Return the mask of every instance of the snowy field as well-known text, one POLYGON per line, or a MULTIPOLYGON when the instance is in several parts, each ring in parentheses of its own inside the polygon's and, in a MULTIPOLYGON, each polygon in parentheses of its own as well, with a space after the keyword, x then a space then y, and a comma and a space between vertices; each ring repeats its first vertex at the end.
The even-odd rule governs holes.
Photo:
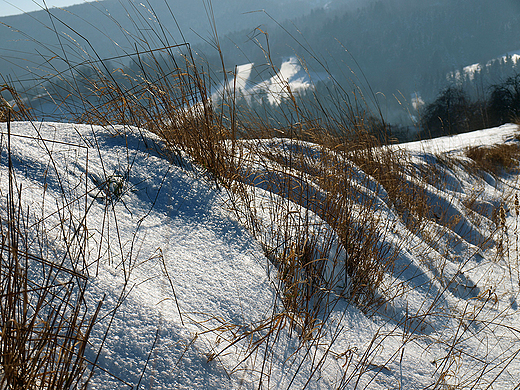
MULTIPOLYGON (((10 147, 16 183, 21 195, 20 210, 29 226, 37 226, 27 237, 27 250, 58 258, 68 250, 62 237, 72 237, 81 226, 85 239, 81 265, 77 271, 89 277, 85 303, 94 307, 103 302, 85 355, 97 364, 91 383, 91 389, 139 388, 158 389, 374 389, 479 388, 512 389, 520 386, 520 342, 518 222, 514 201, 519 185, 516 173, 496 177, 467 172, 457 165, 435 166, 446 175, 443 185, 421 183, 433 205, 457 218, 450 228, 430 221, 421 232, 410 232, 398 218, 383 193, 366 189, 378 199, 377 213, 383 226, 392 226, 384 239, 400 248, 394 268, 386 274, 380 289, 384 304, 365 309, 339 298, 322 322, 320 337, 301 345, 297 330, 279 326, 276 335, 268 335, 258 349, 251 348, 262 333, 246 333, 270 319, 279 300, 277 274, 261 245, 228 211, 229 195, 211 182, 203 171, 164 148, 160 139, 145 131, 121 127, 106 128, 73 124, 14 122, 11 130, 10 147), (506 214, 506 226, 498 226, 492 215, 502 207, 506 214), (64 220, 72 221, 64 232, 64 220), (468 203, 480 206, 470 210, 468 203)), ((497 128, 417 143, 399 145, 419 166, 435 161, 434 156, 445 154, 462 160, 464 147, 516 142, 517 125, 505 125, 497 128)), ((7 127, 2 123, 0 187, 0 211, 5 221, 8 188, 7 127)))

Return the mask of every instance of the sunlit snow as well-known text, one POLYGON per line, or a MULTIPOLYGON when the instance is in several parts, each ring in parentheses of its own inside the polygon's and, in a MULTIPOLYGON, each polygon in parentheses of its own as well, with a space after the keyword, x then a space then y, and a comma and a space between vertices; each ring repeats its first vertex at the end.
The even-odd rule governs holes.
MULTIPOLYGON (((45 220, 46 243, 58 242, 63 233, 59 228, 61 218, 83 219, 88 232, 87 263, 81 271, 90 277, 86 300, 93 304, 107 294, 86 355, 93 357, 102 349, 91 388, 112 389, 140 383, 155 389, 257 389, 262 371, 266 389, 309 389, 353 388, 426 388, 440 382, 461 387, 481 376, 495 388, 514 388, 520 378, 519 333, 520 314, 517 308, 520 274, 518 255, 513 242, 518 239, 517 220, 510 199, 518 189, 517 175, 482 180, 455 167, 446 169, 444 186, 422 183, 430 199, 458 218, 451 231, 433 222, 426 231, 411 233, 398 221, 393 207, 373 179, 363 193, 375 197, 374 212, 382 222, 396 220, 387 243, 401 245, 401 254, 383 283, 395 295, 385 305, 368 314, 346 300, 339 300, 324 323, 326 331, 319 343, 296 351, 297 337, 284 328, 267 355, 247 356, 247 342, 233 344, 226 331, 249 326, 269 317, 277 296, 276 273, 259 243, 229 214, 229 197, 185 157, 167 150, 159 138, 143 130, 119 126, 110 128, 72 124, 16 122, 12 124, 11 149, 17 186, 22 190, 22 208, 28 221, 45 220), (495 236, 495 225, 487 213, 503 204, 507 207, 508 237, 495 236), (480 244, 487 238, 509 240, 508 262, 497 258, 497 246, 480 244), (481 219, 460 211, 469 200, 482 205, 481 219), (445 242, 428 240, 428 236, 442 231, 445 242), (233 345, 219 354, 225 343, 233 345)), ((516 141, 517 126, 505 125, 494 129, 397 146, 411 154, 418 167, 442 153, 460 154, 464 147, 516 141)), ((278 74, 260 87, 270 91, 274 103, 284 92, 282 81, 303 89, 307 82, 296 77, 300 66, 292 59, 283 64, 278 74)), ((4 214, 8 182, 6 125, 2 124, 1 210, 4 214)), ((271 213, 268 193, 262 188, 257 199, 259 212, 271 213)), ((240 67, 236 86, 244 90, 251 67, 240 67)), ((285 149, 290 140, 265 140, 266 147, 285 149)), ((301 207, 294 206, 294 214, 303 212, 301 207)), ((253 162, 248 169, 257 169, 253 162)))

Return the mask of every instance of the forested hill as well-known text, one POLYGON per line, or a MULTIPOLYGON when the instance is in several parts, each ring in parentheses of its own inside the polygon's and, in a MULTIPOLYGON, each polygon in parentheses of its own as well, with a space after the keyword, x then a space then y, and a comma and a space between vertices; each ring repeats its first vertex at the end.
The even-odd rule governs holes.
MULTIPOLYGON (((351 77, 347 64, 363 80, 359 69, 364 73, 373 89, 391 96, 399 89, 408 97, 411 92, 420 91, 427 99, 435 96, 444 85, 447 73, 473 63, 484 62, 513 50, 520 49, 520 2, 513 0, 447 0, 429 1, 386 0, 371 3, 362 8, 346 9, 341 1, 336 1, 323 8, 294 20, 292 24, 284 24, 284 29, 279 27, 268 32, 269 46, 272 58, 282 58, 297 52, 310 61, 309 52, 302 50, 301 44, 326 63, 329 71, 340 78, 343 74, 351 77), (284 30, 291 31, 291 36, 284 30)), ((228 54, 227 58, 231 62, 241 63, 247 59, 252 62, 265 61, 264 55, 255 44, 244 44, 234 57, 228 54)), ((232 53, 235 42, 242 42, 247 30, 229 35, 228 40, 221 40, 226 53, 232 53)), ((265 37, 258 34, 254 37, 260 43, 265 42, 265 37)))
MULTIPOLYGON (((364 91, 373 90, 370 99, 378 104, 389 121, 403 124, 409 116, 406 106, 414 93, 419 93, 424 101, 433 101, 439 92, 451 82, 447 76, 473 63, 484 63, 520 48, 520 3, 516 0, 414 0, 379 0, 371 1, 349 0, 289 0, 279 1, 199 0, 188 2, 177 0, 120 1, 104 0, 51 11, 52 15, 44 11, 1 18, 0 75, 15 80, 33 79, 69 68, 71 64, 80 64, 87 58, 94 60, 129 54, 112 67, 124 68, 130 64, 130 56, 138 52, 189 41, 196 54, 202 54, 215 70, 222 70, 221 57, 217 51, 210 21, 214 21, 227 70, 233 70, 234 66, 254 62, 258 71, 255 75, 259 83, 267 77, 261 65, 272 62, 278 67, 288 57, 296 55, 308 65, 307 70, 314 74, 323 73, 323 66, 340 83, 359 86, 364 91)), ((496 74, 486 79, 499 84, 501 72, 498 66, 485 70, 496 74)), ((36 95, 43 93, 34 89, 36 95)))

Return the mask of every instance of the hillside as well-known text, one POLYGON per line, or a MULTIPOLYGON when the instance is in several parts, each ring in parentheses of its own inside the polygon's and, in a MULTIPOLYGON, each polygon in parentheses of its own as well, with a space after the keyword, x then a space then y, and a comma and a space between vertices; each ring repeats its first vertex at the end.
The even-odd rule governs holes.
MULTIPOLYGON (((435 215, 424 220, 420 230, 410 230, 391 197, 390 189, 353 165, 351 179, 360 196, 351 206, 351 216, 362 224, 367 204, 377 226, 377 248, 388 248, 379 259, 392 261, 370 301, 355 294, 355 287, 344 273, 345 252, 330 250, 323 269, 329 285, 310 334, 301 312, 290 309, 275 259, 282 247, 275 247, 277 228, 292 220, 290 232, 312 219, 309 240, 321 236, 331 226, 297 200, 282 199, 261 177, 273 173, 303 178, 309 189, 316 186, 310 167, 324 150, 316 145, 283 139, 253 140, 236 145, 245 156, 241 166, 256 178, 247 189, 258 221, 256 233, 246 230, 235 198, 186 156, 175 152, 156 136, 140 129, 118 126, 105 127, 71 124, 14 122, 8 139, 6 124, 2 124, 2 144, 0 188, 3 243, 10 231, 8 204, 18 215, 18 250, 30 284, 54 294, 41 295, 41 289, 31 289, 25 296, 32 308, 40 298, 60 313, 59 300, 68 284, 79 293, 85 327, 89 318, 96 317, 85 347, 86 370, 80 382, 85 381, 95 362, 91 386, 100 389, 147 386, 160 389, 229 388, 309 389, 468 388, 516 388, 520 372, 518 296, 519 292, 517 171, 493 175, 472 169, 466 148, 502 144, 518 148, 517 126, 509 125, 468 134, 396 147, 417 171, 436 173, 421 180, 411 170, 408 179, 428 201, 435 215), (294 159, 292 168, 282 163, 284 159, 294 159), (15 194, 14 206, 7 198, 15 194), (9 170, 8 150, 13 164, 9 170)), ((16 287, 6 267, 14 251, 3 244, 0 275, 2 297, 16 287)), ((36 315, 43 321, 53 313, 44 307, 36 315)), ((4 305, 1 320, 5 322, 7 310, 4 305)), ((286 238, 280 245, 296 243, 286 238)))
MULTIPOLYGON (((212 83, 221 83, 232 74, 235 67, 253 64, 250 83, 270 82, 264 72, 273 66, 279 68, 290 58, 296 58, 316 86, 315 92, 326 100, 331 83, 349 92, 351 100, 359 100, 374 112, 383 111, 386 122, 405 127, 403 133, 414 133, 418 113, 414 102, 417 95, 426 103, 432 102, 442 90, 449 86, 461 86, 477 99, 485 98, 493 84, 497 84, 518 71, 514 61, 491 61, 518 48, 519 32, 513 27, 519 24, 520 12, 518 3, 508 0, 501 0, 492 4, 485 0, 469 2, 464 0, 435 2, 398 0, 361 2, 352 0, 331 2, 294 0, 279 2, 226 1, 178 3, 155 0, 147 2, 105 0, 71 7, 0 18, 0 31, 4 39, 0 45, 0 76, 35 101, 51 93, 50 99, 61 101, 68 93, 53 89, 54 84, 71 83, 86 68, 95 67, 109 75, 120 71, 138 78, 141 72, 133 73, 151 50, 158 57, 181 56, 189 43, 195 62, 210 75, 212 83), (477 76, 459 77, 469 64, 481 64, 477 76)), ((34 104, 48 114, 55 109, 38 101, 34 104)), ((46 120, 56 120, 56 116, 46 115, 46 120)))
MULTIPOLYGON (((390 0, 372 2, 356 9, 345 8, 341 1, 333 2, 322 8, 267 30, 268 37, 259 32, 242 31, 230 34, 220 41, 229 66, 247 63, 262 64, 266 62, 265 53, 258 47, 269 48, 270 59, 278 65, 287 57, 296 55, 302 58, 311 72, 319 72, 326 68, 345 89, 355 91, 359 86, 373 109, 377 102, 390 122, 408 124, 412 95, 418 92, 425 101, 433 100, 439 91, 456 82, 446 77, 448 73, 458 71, 469 64, 485 63, 506 53, 517 49, 518 30, 513 27, 519 23, 520 7, 517 2, 502 0, 491 3, 485 0, 423 1, 390 0)), ((489 86, 489 82, 498 83, 503 74, 494 68, 484 84, 475 83, 473 87, 484 93, 489 86)), ((201 51, 209 52, 207 47, 201 51)))
MULTIPOLYGON (((514 68, 512 61, 485 62, 517 48, 517 24, 520 13, 516 2, 390 0, 347 9, 344 1, 312 2, 280 1, 272 7, 305 13, 307 6, 323 6, 300 19, 307 31, 297 31, 297 23, 278 24, 265 13, 272 26, 254 24, 242 48, 243 35, 212 36, 210 54, 176 36, 176 23, 192 23, 159 4, 108 1, 88 4, 88 12, 69 13, 70 9, 24 15, 19 21, 27 31, 8 39, 7 62, 24 63, 34 87, 23 89, 24 76, 3 77, 0 102, 0 390, 81 388, 234 389, 514 389, 520 387, 519 299, 520 287, 519 217, 520 130, 514 109, 520 99, 520 75, 496 86, 498 105, 470 101, 458 84, 443 93, 416 123, 430 116, 440 135, 467 123, 464 134, 399 144, 395 129, 412 139, 409 129, 389 125, 397 115, 386 99, 394 99, 410 118, 418 114, 406 109, 406 94, 420 87, 435 95, 434 85, 462 65, 481 63, 481 76, 514 68), (120 32, 87 19, 108 17, 120 32), (486 128, 470 132, 469 114, 478 119, 486 128), (105 16, 110 4, 131 17, 105 16), (101 59, 99 53, 115 49, 122 56, 101 59), (348 40, 344 48, 330 34, 348 40)), ((235 27, 229 18, 254 3, 214 3, 214 21, 235 27)), ((194 4, 167 3, 186 11, 207 12, 194 4)), ((414 95, 419 107, 426 95, 414 95)), ((249 13, 246 20, 265 23, 249 13)))

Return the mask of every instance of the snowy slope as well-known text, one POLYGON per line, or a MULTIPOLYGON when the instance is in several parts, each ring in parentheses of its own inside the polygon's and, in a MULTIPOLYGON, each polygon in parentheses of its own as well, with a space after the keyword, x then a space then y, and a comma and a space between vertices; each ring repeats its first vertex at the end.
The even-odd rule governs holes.
POLYGON ((495 61, 512 61, 512 63, 516 65, 520 59, 520 51, 516 50, 517 51, 512 51, 500 57, 491 60, 484 64, 478 63, 466 66, 462 70, 462 75, 460 71, 454 72, 456 73, 451 72, 450 76, 460 79, 464 76, 467 76, 470 80, 474 79, 476 73, 484 71, 488 68, 490 68, 495 61))
MULTIPOLYGON (((265 268, 265 260, 259 247, 244 230, 222 212, 220 194, 202 180, 169 163, 156 138, 128 129, 119 128, 107 130, 80 125, 14 123, 12 130, 12 151, 18 185, 22 185, 24 206, 30 208, 33 220, 46 218, 50 241, 59 240, 59 232, 52 227, 59 226, 55 200, 63 195, 69 200, 80 198, 76 212, 78 219, 84 212, 85 176, 88 189, 87 227, 91 236, 89 240, 89 263, 100 257, 99 263, 87 271, 91 276, 89 293, 93 301, 108 293, 103 309, 105 315, 113 310, 120 294, 129 294, 115 317, 101 356, 101 367, 130 383, 137 383, 145 360, 151 349, 157 329, 161 331, 154 352, 154 373, 143 377, 148 383, 152 380, 165 388, 194 388, 210 383, 233 387, 219 363, 207 364, 207 357, 212 351, 202 338, 194 340, 198 328, 189 324, 213 316, 230 323, 248 323, 265 315, 272 303, 273 295, 265 268), (123 181, 122 196, 114 203, 106 202, 104 193, 96 183, 105 181, 108 176, 123 181), (163 258, 184 318, 182 327, 173 297, 173 291, 163 269, 163 258), (65 190, 59 189, 58 176, 65 190), (16 133, 33 138, 20 138, 16 133), (54 139, 68 144, 53 143, 54 139)), ((119 388, 122 383, 100 372, 94 379, 95 388, 119 388)), ((108 323, 100 322, 93 338, 92 354, 96 352, 108 323)), ((3 197, 7 183, 5 149, 4 142, 1 183, 3 197)))
MULTIPOLYGON (((63 233, 60 222, 65 213, 80 221, 83 217, 88 234, 86 259, 82 272, 90 276, 86 300, 95 303, 106 295, 87 355, 93 359, 102 348, 91 388, 108 389, 136 386, 157 389, 211 389, 260 388, 298 389, 367 388, 442 388, 445 384, 464 387, 513 389, 519 384, 520 316, 517 305, 520 277, 518 254, 514 244, 518 237, 512 197, 519 187, 515 174, 498 180, 473 176, 456 167, 445 168, 446 186, 422 183, 430 199, 460 218, 451 230, 431 222, 423 232, 409 233, 374 181, 364 192, 378 198, 376 214, 391 228, 384 239, 401 249, 395 268, 386 275, 381 292, 392 296, 367 312, 343 299, 337 300, 328 317, 323 319, 321 339, 310 341, 301 348, 297 336, 287 327, 280 328, 276 343, 249 356, 250 339, 239 340, 239 335, 270 318, 277 296, 277 276, 258 242, 226 211, 229 198, 185 158, 166 150, 158 138, 139 129, 119 127, 108 128, 70 124, 17 122, 12 124, 11 149, 17 184, 22 187, 22 205, 30 221, 44 221, 47 242, 58 252, 65 250, 60 243, 63 233), (497 231, 490 216, 464 213, 465 200, 473 199, 488 211, 506 204, 508 231, 497 231), (501 239, 509 249, 506 257, 499 257, 497 244, 501 239)), ((411 155, 418 166, 434 160, 434 153, 458 154, 465 145, 511 142, 517 126, 509 125, 474 133, 399 146, 411 155)), ((0 212, 5 213, 7 188, 6 127, 3 123, 0 212)), ((257 191, 260 208, 269 214, 269 198, 264 187, 257 191)), ((34 239, 31 250, 41 250, 34 239)), ((294 206, 294 214, 303 212, 301 207, 294 206)))
POLYGON ((428 140, 411 142, 398 146, 408 151, 434 153, 445 153, 462 152, 464 148, 485 145, 489 145, 500 144, 513 141, 518 131, 517 125, 508 124, 494 128, 474 131, 470 133, 451 136, 445 136, 428 140))
POLYGON ((260 102, 264 96, 271 105, 278 105, 285 99, 290 99, 290 94, 299 92, 312 88, 311 76, 316 81, 322 79, 326 79, 328 75, 315 73, 309 74, 301 65, 299 61, 296 57, 291 57, 282 62, 279 70, 272 76, 262 81, 255 80, 257 75, 255 74, 262 72, 255 68, 253 63, 244 64, 236 67, 235 76, 230 80, 228 79, 227 84, 220 88, 219 92, 214 97, 222 93, 224 89, 228 91, 232 94, 242 95, 249 104, 252 101, 260 102))

